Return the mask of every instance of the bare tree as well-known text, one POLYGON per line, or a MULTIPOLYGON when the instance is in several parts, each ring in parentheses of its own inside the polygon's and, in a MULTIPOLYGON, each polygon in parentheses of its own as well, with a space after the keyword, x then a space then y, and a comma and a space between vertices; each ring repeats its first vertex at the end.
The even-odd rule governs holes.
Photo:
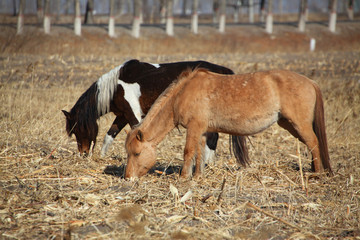
POLYGON ((250 23, 254 23, 254 2, 253 0, 249 0, 249 21, 250 23))
POLYGON ((219 4, 220 6, 219 1, 221 0, 213 0, 213 23, 217 23, 218 22, 219 8, 219 4))
POLYGON ((331 32, 335 32, 336 26, 336 20, 337 16, 336 12, 337 10, 336 8, 337 4, 337 0, 329 0, 329 8, 330 12, 329 19, 329 29, 331 32))
POLYGON ((44 28, 44 32, 47 34, 50 34, 51 18, 50 4, 50 0, 45 0, 44 10, 45 10, 44 16, 44 20, 43 24, 44 28))
POLYGON ((24 23, 24 16, 25 2, 26 4, 25 0, 20 0, 19 7, 18 19, 17 24, 17 34, 21 34, 23 33, 24 23))
POLYGON ((43 17, 43 1, 41 0, 37 0, 37 14, 38 22, 40 23, 43 17))
POLYGON ((110 37, 115 37, 115 2, 114 0, 110 0, 109 13, 110 14, 109 17, 108 29, 108 33, 110 37))
POLYGON ((305 31, 306 17, 307 1, 308 0, 301 0, 300 2, 299 13, 299 17, 298 28, 300 32, 304 32, 305 31))
POLYGON ((133 37, 138 38, 140 37, 140 29, 141 19, 142 5, 142 1, 140 0, 134 0, 134 14, 133 18, 132 33, 133 37))
POLYGON ((182 11, 182 16, 186 16, 186 11, 188 0, 183 0, 182 11))
POLYGON ((260 10, 259 8, 260 12, 259 14, 260 16, 260 22, 264 22, 265 16, 265 0, 261 0, 260 3, 260 10))
POLYGON ((173 12, 173 0, 167 0, 167 9, 166 26, 166 31, 167 35, 172 36, 174 35, 174 29, 173 12))
POLYGON ((192 12, 191 27, 191 31, 196 34, 198 33, 198 7, 199 1, 197 0, 193 0, 192 8, 192 12))
POLYGON ((80 0, 75 0, 75 12, 74 29, 75 35, 76 35, 80 36, 81 34, 81 17, 80 4, 80 0))
POLYGON ((94 4, 93 0, 88 0, 86 5, 86 9, 85 14, 84 24, 92 24, 94 22, 93 19, 93 14, 94 4))
POLYGON ((219 11, 220 15, 219 20, 219 32, 224 33, 225 31, 226 14, 226 0, 220 0, 220 6, 219 11))
POLYGON ((69 13, 70 8, 72 4, 72 0, 66 0, 66 2, 64 6, 63 6, 65 10, 65 14, 68 15, 69 13))
POLYGON ((166 22, 166 1, 164 0, 160 0, 160 22, 161 24, 165 24, 166 22))
POLYGON ((354 4, 354 0, 346 0, 346 5, 348 17, 351 20, 353 20, 354 16, 354 10, 353 12, 354 4))
POLYGON ((268 2, 268 8, 266 20, 266 32, 270 34, 273 32, 273 9, 272 11, 273 7, 272 4, 273 2, 274 1, 270 0, 268 2))

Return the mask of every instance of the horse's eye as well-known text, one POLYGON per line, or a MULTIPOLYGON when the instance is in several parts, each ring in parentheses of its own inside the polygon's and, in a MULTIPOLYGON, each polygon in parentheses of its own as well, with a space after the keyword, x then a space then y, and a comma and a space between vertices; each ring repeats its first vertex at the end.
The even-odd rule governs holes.
POLYGON ((134 156, 139 156, 141 154, 139 153, 134 153, 134 156))

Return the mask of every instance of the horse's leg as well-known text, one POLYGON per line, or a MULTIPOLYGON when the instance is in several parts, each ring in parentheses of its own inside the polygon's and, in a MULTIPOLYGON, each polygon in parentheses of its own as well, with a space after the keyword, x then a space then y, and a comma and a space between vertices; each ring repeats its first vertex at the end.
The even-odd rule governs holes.
POLYGON ((216 133, 207 132, 205 136, 206 136, 206 144, 204 145, 203 160, 204 164, 210 164, 214 163, 215 153, 216 148, 219 135, 220 134, 216 133))
POLYGON ((196 154, 200 155, 200 160, 196 160, 201 163, 201 140, 202 136, 205 131, 201 130, 200 124, 194 122, 194 121, 190 123, 189 123, 187 127, 186 146, 185 144, 184 155, 184 163, 183 168, 181 173, 181 177, 185 178, 189 178, 191 176, 192 172, 192 161, 196 154), (198 153, 199 148, 200 149, 200 153, 198 153))
POLYGON ((311 123, 307 121, 294 121, 292 120, 290 121, 284 118, 281 118, 278 122, 279 125, 290 132, 293 136, 297 138, 302 142, 307 145, 307 146, 312 154, 312 170, 316 172, 320 172, 323 170, 321 162, 319 144, 311 123))
POLYGON ((114 121, 107 133, 104 139, 103 144, 101 151, 101 156, 104 157, 109 147, 113 141, 114 139, 118 134, 125 126, 127 124, 127 120, 123 117, 117 116, 114 121))

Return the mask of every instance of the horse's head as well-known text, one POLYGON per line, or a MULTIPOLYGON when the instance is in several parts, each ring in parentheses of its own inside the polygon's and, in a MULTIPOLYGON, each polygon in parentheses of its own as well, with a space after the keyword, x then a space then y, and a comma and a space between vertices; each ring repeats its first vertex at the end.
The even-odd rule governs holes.
POLYGON ((142 131, 136 128, 128 134, 125 145, 127 150, 128 158, 125 176, 125 178, 132 178, 139 177, 144 175, 155 165, 156 161, 156 149, 151 143, 146 140, 142 131))
POLYGON ((66 130, 69 137, 71 137, 73 133, 74 134, 76 138, 78 149, 81 155, 83 154, 87 155, 88 154, 92 151, 91 146, 92 141, 93 143, 93 147, 95 146, 97 133, 98 131, 98 127, 96 123, 91 130, 82 124, 78 124, 77 118, 76 118, 75 114, 72 114, 64 110, 62 110, 66 118, 66 130))

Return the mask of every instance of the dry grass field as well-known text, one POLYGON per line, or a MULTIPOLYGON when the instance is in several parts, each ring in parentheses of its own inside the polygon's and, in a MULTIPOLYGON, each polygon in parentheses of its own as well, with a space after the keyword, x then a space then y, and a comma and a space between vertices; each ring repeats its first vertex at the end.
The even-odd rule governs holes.
POLYGON ((310 24, 305 34, 299 34, 294 26, 279 26, 271 37, 259 26, 231 26, 223 36, 210 27, 202 27, 199 36, 189 34, 187 29, 175 28, 176 38, 165 37, 162 29, 145 29, 143 39, 135 40, 130 37, 127 29, 116 29, 121 37, 109 39, 104 29, 93 27, 84 28, 82 38, 73 36, 71 29, 59 26, 53 28, 51 36, 45 36, 37 26, 29 26, 24 35, 16 36, 14 27, 0 26, 0 222, 0 239, 360 239, 360 25, 356 22, 339 24, 336 34, 328 33, 325 25, 310 24), (274 126, 260 134, 249 137, 251 167, 239 168, 229 150, 229 136, 221 133, 216 154, 216 164, 206 167, 203 177, 198 180, 181 180, 178 173, 182 163, 186 129, 174 129, 158 147, 158 163, 155 170, 136 181, 127 181, 122 178, 126 157, 124 146, 125 132, 120 133, 105 158, 99 156, 102 140, 113 119, 113 115, 104 116, 99 120, 100 130, 94 154, 87 158, 78 157, 75 138, 67 138, 62 109, 69 110, 84 91, 105 72, 131 58, 136 58, 150 62, 166 62, 201 59, 226 66, 238 73, 279 68, 289 69, 310 77, 320 84, 324 97, 328 142, 334 177, 310 172, 310 155, 306 147, 278 126, 274 126), (308 52, 309 37, 316 37, 319 46, 315 52, 308 52))

